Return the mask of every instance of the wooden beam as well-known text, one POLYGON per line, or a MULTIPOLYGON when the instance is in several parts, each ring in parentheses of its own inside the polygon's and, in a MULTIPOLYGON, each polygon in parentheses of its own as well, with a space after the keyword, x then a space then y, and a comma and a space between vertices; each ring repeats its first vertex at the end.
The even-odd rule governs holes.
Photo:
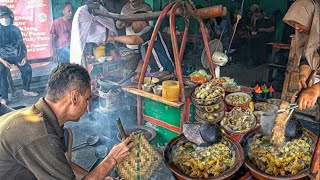
POLYGON ((141 90, 138 89, 134 87, 122 87, 123 90, 130 93, 143 97, 159 102, 176 108, 180 108, 184 103, 178 101, 172 102, 173 101, 168 101, 164 99, 160 96, 141 90))

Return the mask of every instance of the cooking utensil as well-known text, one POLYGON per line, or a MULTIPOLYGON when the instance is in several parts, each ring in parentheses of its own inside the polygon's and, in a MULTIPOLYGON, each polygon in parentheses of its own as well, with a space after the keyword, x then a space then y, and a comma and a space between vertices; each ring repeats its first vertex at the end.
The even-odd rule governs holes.
POLYGON ((124 83, 136 74, 137 73, 133 72, 131 73, 126 77, 118 82, 114 82, 106 79, 98 79, 98 84, 104 88, 105 89, 115 89, 121 87, 123 84, 124 83))
POLYGON ((91 135, 93 136, 89 136, 86 141, 86 142, 81 143, 77 145, 72 148, 72 151, 75 151, 79 149, 89 145, 90 146, 92 146, 96 144, 99 140, 99 136, 97 135, 91 135))
POLYGON ((118 128, 122 138, 122 140, 125 140, 128 136, 125 132, 125 130, 124 129, 120 118, 118 118, 117 121, 118 128))
POLYGON ((194 143, 199 146, 209 146, 215 143, 220 142, 222 137, 220 128, 215 124, 210 123, 206 123, 200 124, 202 123, 189 123, 187 122, 183 124, 183 132, 185 137, 190 141, 194 143))
POLYGON ((276 112, 278 113, 282 113, 285 112, 289 110, 292 110, 293 108, 293 110, 297 108, 298 106, 298 104, 296 103, 292 103, 294 104, 290 104, 289 108, 284 109, 280 109, 276 112))

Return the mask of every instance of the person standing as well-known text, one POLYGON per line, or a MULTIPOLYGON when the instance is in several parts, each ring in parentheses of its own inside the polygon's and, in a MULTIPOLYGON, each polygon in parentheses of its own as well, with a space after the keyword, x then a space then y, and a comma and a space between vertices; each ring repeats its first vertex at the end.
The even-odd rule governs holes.
MULTIPOLYGON (((133 14, 139 11, 152 12, 152 9, 149 4, 145 3, 144 0, 129 0, 124 6, 121 11, 121 14, 128 15, 133 14)), ((127 22, 119 21, 120 20, 116 21, 116 27, 120 29, 121 29, 124 27, 125 27, 126 33, 126 35, 137 35, 133 30, 131 26, 131 23, 127 22)), ((130 49, 138 49, 138 45, 132 45, 126 44, 126 46, 130 49)), ((151 26, 152 25, 152 21, 149 21, 149 25, 151 26)))
POLYGON ((86 43, 94 43, 98 45, 105 44, 106 39, 110 35, 117 35, 117 31, 113 19, 98 15, 94 13, 97 12, 104 14, 109 13, 108 10, 101 5, 99 0, 84 0, 84 5, 78 8, 75 13, 72 25, 70 49, 70 62, 85 65, 85 64, 82 58, 83 52, 85 48, 86 43))
MULTIPOLYGON (((130 79, 134 81, 139 78, 142 70, 143 62, 145 58, 146 53, 149 46, 151 37, 154 29, 154 27, 150 26, 148 21, 144 21, 140 20, 141 21, 135 21, 131 23, 132 30, 138 35, 109 36, 107 40, 109 42, 119 42, 124 44, 135 45, 139 45, 139 50, 143 60, 139 61, 139 63, 135 71, 136 75, 130 79)), ((164 41, 160 32, 158 32, 152 51, 152 55, 150 56, 150 60, 148 66, 148 73, 153 76, 159 76, 174 72, 174 65, 169 53, 168 49, 164 41)), ((148 12, 143 11, 139 11, 133 14, 142 14, 148 12)))
POLYGON ((62 12, 63 16, 55 20, 54 21, 52 25, 50 33, 52 34, 52 39, 54 52, 53 53, 58 55, 58 63, 65 63, 70 61, 70 48, 71 30, 72 26, 73 8, 72 4, 69 2, 65 2, 62 6, 62 12))
POLYGON ((32 76, 32 69, 30 65, 27 61, 27 50, 22 38, 21 31, 16 26, 12 24, 13 22, 13 12, 6 6, 0 6, 0 93, 1 97, 0 99, 0 103, 6 104, 8 100, 8 87, 9 87, 7 79, 7 69, 11 69, 13 66, 17 66, 21 72, 22 82, 22 89, 23 87, 22 94, 25 96, 38 96, 38 93, 30 91, 30 87, 32 76))
MULTIPOLYGON (((291 26, 295 29, 296 51, 296 57, 300 59, 299 74, 299 90, 306 88, 301 94, 297 101, 299 105, 299 109, 303 110, 314 106, 318 96, 319 96, 319 88, 320 62, 319 48, 320 46, 320 39, 319 35, 320 33, 319 20, 320 4, 319 0, 298 0, 292 4, 283 19, 284 22, 291 26), (307 85, 306 82, 312 71, 315 70, 317 75, 315 75, 307 85)), ((295 95, 291 99, 292 103, 296 100, 295 95)))

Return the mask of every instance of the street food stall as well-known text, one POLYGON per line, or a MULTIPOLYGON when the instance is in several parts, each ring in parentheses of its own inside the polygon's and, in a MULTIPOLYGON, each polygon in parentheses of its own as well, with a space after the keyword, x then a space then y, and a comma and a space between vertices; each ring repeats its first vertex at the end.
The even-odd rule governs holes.
MULTIPOLYGON (((178 46, 175 27, 175 20, 176 12, 187 12, 195 7, 187 3, 179 1, 168 4, 159 15, 147 52, 138 85, 123 87, 124 91, 137 95, 137 124, 151 126, 156 130, 157 134, 151 144, 159 148, 166 146, 163 151, 164 161, 177 179, 217 179, 240 178, 245 179, 251 177, 258 179, 275 179, 279 178, 294 179, 315 178, 319 170, 319 138, 307 129, 302 128, 300 123, 294 118, 290 118, 296 105, 288 103, 287 101, 274 98, 274 87, 264 84, 258 84, 252 88, 239 85, 230 77, 216 78, 214 65, 209 47, 206 29, 201 20, 201 13, 196 15, 194 10, 189 12, 190 16, 185 16, 186 25, 181 42, 180 49, 178 46), (199 23, 211 74, 212 79, 206 79, 191 88, 190 93, 185 86, 190 86, 188 77, 183 77, 181 66, 188 30, 189 17, 196 17, 199 23), (170 33, 173 50, 175 66, 175 75, 163 78, 145 77, 145 75, 154 41, 162 21, 169 12, 170 24, 170 33), (202 125, 220 127, 212 134, 208 132, 210 137, 221 136, 219 142, 203 146, 196 145, 186 135, 191 132, 185 131, 186 122, 195 127, 201 127, 193 133, 200 133, 200 138, 205 139, 201 129, 202 125), (244 162, 247 172, 242 174, 238 171, 244 162)), ((207 16, 221 16, 225 13, 223 6, 205 8, 213 13, 207 16)))

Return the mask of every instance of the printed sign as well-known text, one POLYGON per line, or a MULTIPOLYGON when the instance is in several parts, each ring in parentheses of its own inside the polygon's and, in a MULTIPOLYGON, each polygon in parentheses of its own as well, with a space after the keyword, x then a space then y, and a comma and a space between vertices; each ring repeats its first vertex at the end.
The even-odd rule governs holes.
POLYGON ((14 24, 20 29, 25 43, 27 48, 28 53, 27 56, 29 60, 34 59, 38 59, 47 58, 52 56, 50 34, 50 30, 52 22, 51 0, 0 0, 0 4, 9 7, 13 11, 14 15, 14 24))

